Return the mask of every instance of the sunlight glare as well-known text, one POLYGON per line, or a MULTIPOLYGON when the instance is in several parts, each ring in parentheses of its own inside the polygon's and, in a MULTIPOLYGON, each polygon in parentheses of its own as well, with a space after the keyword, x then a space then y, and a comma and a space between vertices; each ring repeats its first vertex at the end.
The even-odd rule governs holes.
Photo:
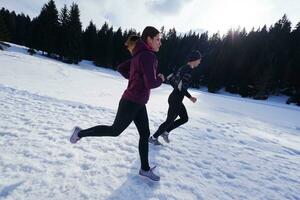
POLYGON ((231 0, 227 0, 214 5, 212 9, 213 9, 209 22, 210 23, 209 28, 210 26, 211 31, 217 32, 218 31, 222 34, 226 33, 229 29, 233 28, 235 29, 239 27, 242 28, 246 28, 247 31, 251 30, 255 26, 260 23, 260 16, 262 13, 262 5, 257 1, 247 1, 231 0))

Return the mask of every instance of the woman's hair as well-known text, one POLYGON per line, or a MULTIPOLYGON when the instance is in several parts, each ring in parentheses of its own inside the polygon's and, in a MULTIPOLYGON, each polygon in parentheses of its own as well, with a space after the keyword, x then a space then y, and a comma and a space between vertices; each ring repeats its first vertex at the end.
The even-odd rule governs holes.
POLYGON ((125 44, 125 46, 130 46, 135 45, 136 41, 140 39, 140 37, 136 35, 132 35, 130 36, 129 37, 126 41, 125 44))
POLYGON ((144 42, 147 42, 147 37, 153 38, 160 33, 157 29, 151 26, 148 26, 143 30, 141 38, 144 42))

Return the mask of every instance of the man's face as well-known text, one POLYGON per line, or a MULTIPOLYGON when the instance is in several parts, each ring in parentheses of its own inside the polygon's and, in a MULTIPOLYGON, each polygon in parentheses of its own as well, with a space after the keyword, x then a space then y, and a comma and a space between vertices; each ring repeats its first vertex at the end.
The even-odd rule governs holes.
POLYGON ((201 58, 197 60, 196 61, 196 66, 198 66, 201 62, 201 58))
POLYGON ((148 45, 154 50, 152 51, 158 52, 161 45, 161 41, 160 34, 157 34, 154 38, 148 37, 147 40, 148 45))
POLYGON ((192 60, 192 65, 194 69, 195 67, 196 69, 197 65, 198 67, 201 62, 201 57, 200 59, 193 61, 192 60))

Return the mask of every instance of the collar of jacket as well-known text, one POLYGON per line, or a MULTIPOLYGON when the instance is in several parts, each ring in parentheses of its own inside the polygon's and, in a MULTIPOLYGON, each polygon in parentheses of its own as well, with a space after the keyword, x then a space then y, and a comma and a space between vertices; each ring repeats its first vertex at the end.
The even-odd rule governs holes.
POLYGON ((136 45, 134 49, 133 50, 133 56, 134 56, 139 53, 143 51, 149 51, 154 52, 152 48, 147 44, 143 41, 142 40, 138 40, 136 43, 136 45))

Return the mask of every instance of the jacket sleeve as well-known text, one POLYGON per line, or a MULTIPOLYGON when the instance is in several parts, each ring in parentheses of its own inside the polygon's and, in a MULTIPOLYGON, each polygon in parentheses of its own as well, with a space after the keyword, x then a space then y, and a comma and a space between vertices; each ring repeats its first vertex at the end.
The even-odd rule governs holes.
POLYGON ((186 97, 190 98, 191 96, 192 95, 188 92, 187 88, 188 89, 192 80, 192 76, 191 71, 185 70, 183 70, 183 73, 181 75, 182 78, 178 86, 178 88, 186 97))
POLYGON ((124 78, 129 79, 130 66, 131 60, 129 60, 131 59, 127 60, 123 62, 117 66, 117 70, 124 78))
POLYGON ((146 52, 141 55, 140 60, 141 65, 142 69, 145 86, 149 89, 155 88, 159 87, 162 83, 162 79, 156 76, 157 62, 156 56, 152 53, 148 52, 146 52))

